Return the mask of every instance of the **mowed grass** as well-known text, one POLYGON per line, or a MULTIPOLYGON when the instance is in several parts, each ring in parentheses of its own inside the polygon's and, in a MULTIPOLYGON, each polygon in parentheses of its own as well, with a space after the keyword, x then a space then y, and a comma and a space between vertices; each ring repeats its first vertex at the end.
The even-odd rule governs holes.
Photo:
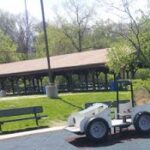
MULTIPOLYGON (((62 122, 66 121, 69 115, 73 112, 75 112, 81 110, 87 102, 100 102, 116 100, 116 93, 114 92, 92 92, 90 93, 84 93, 64 94, 60 94, 58 99, 51 99, 45 96, 24 96, 14 97, 0 98, 0 109, 4 109, 15 108, 33 106, 42 106, 44 110, 43 114, 48 115, 48 117, 39 121, 40 126, 49 126, 49 127, 58 125, 62 122)), ((23 130, 24 129, 36 127, 35 121, 33 120, 24 120, 26 121, 22 121, 7 123, 3 125, 2 126, 3 131, 23 130)), ((130 93, 128 92, 121 92, 120 97, 122 99, 130 99, 130 93)))

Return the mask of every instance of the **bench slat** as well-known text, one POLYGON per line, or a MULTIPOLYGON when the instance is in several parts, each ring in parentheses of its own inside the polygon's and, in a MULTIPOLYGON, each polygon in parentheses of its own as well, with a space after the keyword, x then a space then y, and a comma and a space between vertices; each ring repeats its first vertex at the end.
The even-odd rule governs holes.
POLYGON ((8 109, 0 110, 0 117, 6 117, 15 116, 24 115, 28 114, 39 113, 43 112, 43 108, 40 106, 36 106, 34 107, 30 107, 20 108, 16 108, 8 109))
POLYGON ((41 115, 39 116, 34 117, 36 116, 34 116, 22 118, 12 119, 8 120, 4 120, 0 121, 0 125, 1 124, 9 122, 12 122, 25 120, 36 119, 38 120, 42 118, 47 117, 47 115, 41 115))

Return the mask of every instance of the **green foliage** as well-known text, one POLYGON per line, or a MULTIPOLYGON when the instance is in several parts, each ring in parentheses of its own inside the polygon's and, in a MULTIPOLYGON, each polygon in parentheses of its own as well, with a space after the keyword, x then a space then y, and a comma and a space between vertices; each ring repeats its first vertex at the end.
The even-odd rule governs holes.
POLYGON ((143 24, 141 28, 142 28, 141 31, 140 35, 141 45, 142 50, 146 59, 145 59, 141 57, 142 64, 145 66, 149 66, 148 63, 150 63, 150 43, 149 45, 150 39, 150 29, 149 31, 150 27, 150 18, 146 18, 145 23, 143 24))
POLYGON ((6 35, 0 30, 0 63, 4 63, 18 60, 17 56, 16 55, 16 46, 14 42, 13 44, 13 41, 6 35))
POLYGON ((114 43, 120 40, 119 36, 118 35, 111 32, 110 32, 115 26, 116 25, 112 23, 108 20, 106 21, 99 21, 99 23, 93 26, 92 29, 93 32, 91 42, 92 40, 92 45, 94 49, 107 48, 108 48, 114 43))
MULTIPOLYGON (((123 68, 126 70, 134 70, 137 66, 137 62, 135 62, 140 60, 141 65, 148 67, 150 63, 150 46, 149 42, 150 36, 150 20, 149 16, 142 17, 136 21, 140 28, 139 29, 140 33, 139 34, 140 47, 146 59, 140 55, 138 59, 140 59, 135 61, 135 56, 130 54, 136 51, 136 45, 135 47, 126 39, 128 38, 122 38, 118 33, 125 32, 125 37, 126 35, 134 41, 132 42, 136 42, 136 40, 133 33, 129 31, 126 31, 128 24, 122 23, 121 27, 126 30, 121 31, 120 24, 114 23, 109 20, 105 21, 100 20, 94 24, 89 21, 95 13, 92 7, 91 12, 89 11, 85 1, 81 3, 80 1, 71 1, 75 3, 70 4, 72 12, 69 17, 72 16, 71 20, 67 20, 67 18, 61 18, 54 24, 47 23, 47 29, 49 48, 50 55, 56 55, 70 53, 75 52, 79 50, 79 44, 83 50, 105 48, 111 47, 111 51, 109 51, 108 58, 108 63, 107 65, 117 73, 123 68), (72 10, 75 4, 80 5, 79 19, 81 19, 81 24, 77 22, 76 18, 77 12, 72 10), (89 12, 89 16, 85 15, 89 12), (79 35, 83 35, 80 37, 79 35), (68 37, 71 36, 71 38, 68 37)), ((35 45, 36 53, 35 55, 29 56, 24 54, 20 54, 16 53, 16 49, 19 44, 17 43, 19 39, 23 42, 24 37, 26 34, 20 30, 26 31, 25 24, 23 16, 19 17, 12 15, 6 12, 0 11, 0 62, 9 62, 18 60, 45 57, 46 54, 45 49, 45 44, 43 30, 41 25, 37 22, 29 19, 30 27, 32 32, 33 38, 33 45, 35 45), (37 28, 35 30, 35 23, 37 28)), ((66 9, 69 9, 66 4, 66 9)), ((66 14, 69 12, 66 10, 66 14)))
POLYGON ((57 13, 57 19, 60 27, 62 28, 65 35, 67 39, 69 39, 73 47, 74 50, 75 48, 75 51, 80 52, 90 48, 91 40, 89 40, 90 38, 90 30, 91 26, 90 24, 94 14, 95 12, 95 8, 94 10, 95 5, 87 5, 87 1, 85 0, 68 0, 63 2, 62 9, 64 9, 64 14, 57 13))
POLYGON ((108 62, 107 64, 111 70, 115 71, 114 72, 118 74, 121 70, 122 69, 124 69, 129 70, 130 68, 130 64, 132 64, 132 62, 135 56, 134 56, 133 52, 134 52, 132 48, 128 46, 126 45, 128 44, 122 43, 117 43, 113 45, 111 49, 108 49, 108 53, 107 58, 108 56, 108 62))
MULTIPOLYGON (((61 84, 65 84, 67 82, 64 76, 56 76, 55 81, 55 82, 57 85, 61 84)), ((73 78, 74 80, 74 77, 73 78)))
MULTIPOLYGON (((48 118, 44 119, 41 120, 40 123, 41 126, 46 126, 44 125, 52 126, 52 122, 68 121, 67 120, 68 116, 73 112, 81 110, 80 107, 84 108, 84 104, 88 102, 102 102, 110 100, 116 100, 116 93, 112 92, 100 92, 94 93, 84 93, 68 94, 64 94, 60 95, 59 99, 55 99, 53 100, 45 96, 26 96, 12 97, 12 99, 8 97, 6 99, 8 100, 2 100, 1 98, 0 105, 0 109, 5 109, 22 107, 35 106, 42 106, 44 110, 44 113, 42 114, 48 115, 48 118)), ((18 121, 20 122, 7 123, 2 126, 3 130, 3 131, 7 131, 18 130, 28 128, 35 127, 35 121, 18 121)), ((129 93, 127 92, 121 92, 121 98, 126 99, 130 97, 129 93)))
MULTIPOLYGON (((73 47, 69 40, 68 40, 61 29, 57 27, 49 25, 47 29, 48 40, 49 48, 50 55, 57 55, 61 54, 70 53, 73 49, 73 47)), ((45 49, 45 45, 44 36, 43 32, 39 32, 41 33, 37 36, 36 43, 36 57, 45 57, 46 54, 45 49)))
POLYGON ((113 81, 114 81, 114 75, 112 74, 108 74, 108 82, 113 81))
POLYGON ((45 86, 49 84, 49 81, 48 77, 44 77, 42 82, 43 84, 43 86, 45 86))
POLYGON ((143 87, 149 91, 150 93, 150 79, 145 80, 137 79, 135 80, 133 80, 133 84, 134 90, 135 90, 139 89, 143 87))
MULTIPOLYGON (((106 78, 105 80, 105 74, 104 73, 100 73, 98 77, 99 81, 105 83, 106 78)), ((107 74, 107 76, 108 82, 113 81, 114 81, 114 75, 112 74, 107 74)))
POLYGON ((135 75, 135 78, 138 79, 147 80, 145 79, 150 79, 150 69, 138 69, 135 75))
POLYGON ((105 82, 105 74, 104 73, 100 73, 98 78, 100 78, 98 79, 102 82, 105 82))

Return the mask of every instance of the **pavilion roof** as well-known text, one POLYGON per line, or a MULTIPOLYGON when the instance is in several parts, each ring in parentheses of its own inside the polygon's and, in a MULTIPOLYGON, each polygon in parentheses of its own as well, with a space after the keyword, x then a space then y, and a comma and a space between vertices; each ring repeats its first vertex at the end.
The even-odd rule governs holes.
MULTIPOLYGON (((92 50, 81 52, 74 53, 62 55, 54 56, 50 57, 51 67, 52 70, 59 70, 71 68, 73 69, 75 68, 86 67, 96 65, 104 65, 107 61, 106 54, 107 56, 107 49, 100 49, 96 50, 92 50)), ((38 59, 29 60, 14 62, 10 63, 0 64, 0 76, 6 76, 14 74, 21 74, 35 72, 39 72, 46 71, 48 67, 47 66, 47 62, 46 58, 42 58, 38 59)))

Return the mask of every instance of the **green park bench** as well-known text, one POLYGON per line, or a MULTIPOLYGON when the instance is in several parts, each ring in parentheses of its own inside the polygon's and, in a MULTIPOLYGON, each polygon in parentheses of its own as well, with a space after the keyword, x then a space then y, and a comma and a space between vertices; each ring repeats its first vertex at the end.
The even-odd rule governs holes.
POLYGON ((18 108, 4 109, 0 110, 0 131, 2 131, 2 125, 5 123, 18 121, 27 120, 33 120, 31 119, 35 120, 37 126, 39 126, 38 120, 42 119, 43 117, 47 117, 47 115, 44 115, 40 114, 44 111, 43 110, 42 106, 35 106, 31 107, 18 108), (12 117, 15 116, 15 118, 12 117))

